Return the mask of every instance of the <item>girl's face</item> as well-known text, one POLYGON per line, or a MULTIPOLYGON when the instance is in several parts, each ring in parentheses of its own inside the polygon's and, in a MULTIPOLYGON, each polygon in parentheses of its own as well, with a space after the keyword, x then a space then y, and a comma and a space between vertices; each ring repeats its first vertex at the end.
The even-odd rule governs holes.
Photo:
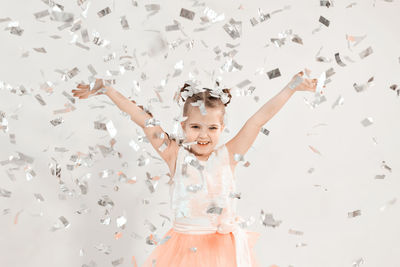
POLYGON ((202 115, 200 111, 199 107, 195 106, 190 108, 189 112, 188 117, 185 121, 181 122, 182 128, 185 133, 186 137, 186 142, 196 142, 207 143, 206 145, 196 144, 191 145, 191 151, 196 155, 205 157, 209 156, 218 142, 220 134, 221 134, 224 128, 224 124, 221 123, 223 116, 223 110, 220 108, 206 108, 206 115, 202 115))

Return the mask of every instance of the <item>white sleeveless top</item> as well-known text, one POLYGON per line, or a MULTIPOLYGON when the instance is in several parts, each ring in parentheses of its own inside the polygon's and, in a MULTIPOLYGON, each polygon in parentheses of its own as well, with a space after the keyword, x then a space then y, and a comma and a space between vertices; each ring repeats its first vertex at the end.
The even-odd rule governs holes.
POLYGON ((238 267, 251 267, 251 262, 246 231, 240 227, 240 216, 236 216, 236 188, 235 179, 230 167, 228 150, 224 144, 214 150, 207 161, 201 161, 197 159, 195 155, 180 145, 177 155, 175 174, 173 178, 173 183, 170 188, 171 208, 174 214, 174 230, 181 233, 194 234, 200 234, 219 233, 226 234, 232 232, 235 238, 236 248, 236 256, 238 267))

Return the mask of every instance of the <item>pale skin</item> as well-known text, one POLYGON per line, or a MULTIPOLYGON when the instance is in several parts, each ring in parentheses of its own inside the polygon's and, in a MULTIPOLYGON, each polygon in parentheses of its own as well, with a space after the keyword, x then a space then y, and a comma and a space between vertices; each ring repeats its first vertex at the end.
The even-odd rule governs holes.
MULTIPOLYGON (((130 115, 131 119, 142 128, 148 139, 161 158, 166 162, 169 168, 171 177, 174 177, 176 165, 177 154, 179 147, 175 140, 168 139, 167 135, 161 127, 157 125, 152 127, 145 127, 146 120, 152 117, 144 111, 133 102, 121 94, 116 90, 110 86, 97 85, 103 80, 98 79, 96 82, 96 90, 90 90, 88 85, 80 84, 76 87, 80 90, 72 90, 73 96, 83 99, 95 94, 100 88, 105 87, 107 90, 106 94, 121 110, 130 115), (165 140, 168 145, 163 151, 159 150, 165 140), (158 138, 164 135, 164 139, 158 138)), ((304 78, 302 82, 293 89, 288 88, 289 83, 277 94, 267 102, 252 115, 245 123, 238 133, 225 144, 229 153, 230 165, 233 173, 238 162, 234 160, 234 154, 239 154, 244 155, 253 144, 263 125, 269 121, 283 106, 296 91, 306 91, 315 92, 317 83, 317 79, 312 79, 304 78)), ((181 123, 182 128, 186 136, 185 142, 204 141, 211 142, 205 146, 198 144, 190 145, 190 151, 201 161, 206 161, 214 150, 218 142, 220 135, 223 131, 225 126, 223 123, 223 107, 211 108, 206 108, 206 114, 202 115, 198 107, 191 107, 187 115, 187 119, 181 123)), ((293 76, 291 83, 297 75, 304 76, 303 71, 293 76)))

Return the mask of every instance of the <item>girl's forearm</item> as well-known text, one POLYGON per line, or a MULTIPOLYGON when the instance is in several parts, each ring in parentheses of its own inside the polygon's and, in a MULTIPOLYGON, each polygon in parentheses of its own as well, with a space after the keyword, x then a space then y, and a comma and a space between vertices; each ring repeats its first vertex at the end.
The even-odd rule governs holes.
POLYGON ((249 120, 252 123, 260 127, 261 127, 273 117, 283 106, 294 93, 296 91, 285 86, 281 91, 262 106, 249 120))
POLYGON ((110 86, 106 86, 107 90, 105 93, 118 107, 120 110, 130 115, 131 119, 137 124, 144 129, 146 120, 151 118, 152 116, 146 112, 134 102, 135 101, 130 100, 115 89, 110 86))

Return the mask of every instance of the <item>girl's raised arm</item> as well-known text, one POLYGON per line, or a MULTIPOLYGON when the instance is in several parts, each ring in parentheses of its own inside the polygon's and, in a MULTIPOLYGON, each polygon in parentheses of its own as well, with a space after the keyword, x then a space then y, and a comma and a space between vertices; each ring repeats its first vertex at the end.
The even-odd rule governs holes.
POLYGON ((225 144, 230 154, 230 162, 234 165, 238 164, 234 159, 234 154, 244 155, 254 142, 260 131, 263 125, 269 121, 284 105, 293 94, 297 91, 308 91, 315 92, 317 79, 312 79, 302 78, 304 72, 300 72, 294 76, 290 82, 276 95, 262 106, 255 114, 250 117, 238 133, 230 140, 225 144))
POLYGON ((168 165, 171 168, 174 164, 178 148, 176 141, 171 139, 165 131, 158 125, 146 127, 146 122, 153 118, 152 114, 145 111, 142 107, 137 105, 135 101, 130 100, 124 96, 111 86, 103 86, 101 79, 97 79, 95 87, 98 89, 90 90, 89 85, 80 84, 76 87, 81 90, 72 90, 75 96, 80 98, 86 98, 91 95, 95 95, 97 91, 104 88, 107 92, 103 93, 108 96, 118 107, 122 111, 130 115, 131 120, 141 127, 146 135, 147 138, 157 152, 168 165))

